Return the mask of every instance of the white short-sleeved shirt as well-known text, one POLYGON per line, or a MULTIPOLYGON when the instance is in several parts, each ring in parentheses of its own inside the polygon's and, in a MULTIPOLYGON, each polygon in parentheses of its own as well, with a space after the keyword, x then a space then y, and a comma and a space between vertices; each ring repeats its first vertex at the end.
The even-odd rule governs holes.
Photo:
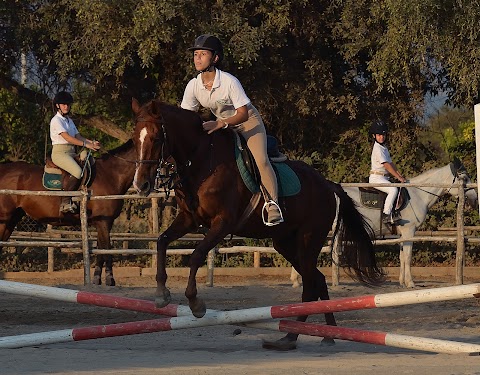
POLYGON ((380 172, 385 174, 388 173, 384 167, 383 163, 387 162, 392 163, 392 160, 388 150, 385 146, 375 141, 372 151, 371 158, 371 170, 373 171, 380 172))
POLYGON ((181 105, 182 108, 194 111, 198 111, 200 106, 210 109, 215 116, 220 119, 226 119, 236 114, 236 109, 246 105, 250 105, 250 100, 247 96, 239 80, 234 76, 226 72, 217 69, 211 91, 207 90, 204 86, 202 81, 201 74, 190 80, 186 87, 181 105))
POLYGON ((57 114, 51 119, 50 124, 50 134, 52 145, 63 144, 69 144, 69 142, 63 138, 60 134, 66 132, 73 137, 74 137, 79 133, 73 121, 69 117, 65 117, 61 115, 58 111, 57 114))

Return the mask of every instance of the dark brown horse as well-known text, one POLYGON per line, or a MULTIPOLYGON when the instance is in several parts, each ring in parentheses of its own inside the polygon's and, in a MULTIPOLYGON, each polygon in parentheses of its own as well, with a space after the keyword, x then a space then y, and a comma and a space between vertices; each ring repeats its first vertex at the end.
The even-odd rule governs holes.
MULTIPOLYGON (((0 199, 0 237, 2 241, 7 241, 18 223, 26 213, 32 218, 40 222, 63 226, 80 225, 79 214, 59 214, 59 207, 62 197, 56 197, 25 195, 9 195, 1 194, 0 199)), ((136 153, 132 139, 124 144, 97 159, 94 167, 95 175, 90 187, 94 195, 124 195, 131 185, 134 177, 136 153)), ((46 191, 42 184, 43 167, 23 162, 13 162, 11 163, 0 164, 0 189, 26 190, 33 191, 46 191)), ((97 242, 99 248, 106 249, 111 248, 110 233, 113 223, 120 213, 123 205, 123 200, 94 200, 88 202, 88 222, 96 228, 98 237, 97 242)), ((106 285, 115 286, 115 281, 113 275, 112 264, 113 260, 111 255, 97 255, 93 283, 100 285, 102 270, 105 263, 106 285)))
MULTIPOLYGON (((261 213, 262 201, 244 223, 239 225, 239 221, 250 201, 252 195, 242 180, 235 161, 234 150, 234 138, 231 130, 221 130, 208 135, 202 130, 202 120, 196 113, 155 101, 150 102, 142 106, 134 99, 132 103, 136 123, 133 138, 137 151, 138 167, 135 175, 134 186, 140 194, 148 195, 154 183, 157 161, 172 156, 175 160, 179 177, 175 192, 179 208, 177 216, 169 228, 159 236, 157 243, 158 256, 156 302, 160 306, 168 305, 171 298, 166 285, 167 276, 165 268, 166 249, 169 243, 196 229, 201 225, 209 229, 206 235, 197 245, 189 260, 190 272, 185 294, 193 314, 197 317, 202 317, 206 311, 205 303, 197 297, 196 276, 198 268, 204 265, 208 251, 230 234, 253 238, 271 238, 275 249, 297 269, 303 278, 302 301, 329 300, 325 276, 317 269, 317 258, 336 217, 337 209, 336 195, 339 199, 335 237, 344 244, 340 262, 356 280, 378 286, 384 279, 384 273, 376 264, 371 236, 371 228, 357 211, 353 203, 340 186, 327 180, 313 168, 300 161, 286 161, 301 180, 301 191, 296 195, 282 199, 280 203, 286 222, 269 228, 263 224, 261 213)), ((294 345, 298 335, 289 334, 277 343, 290 347, 294 345)), ((328 325, 336 325, 333 314, 329 313, 324 315, 328 325)), ((308 318, 304 316, 297 319, 304 321, 308 318)))

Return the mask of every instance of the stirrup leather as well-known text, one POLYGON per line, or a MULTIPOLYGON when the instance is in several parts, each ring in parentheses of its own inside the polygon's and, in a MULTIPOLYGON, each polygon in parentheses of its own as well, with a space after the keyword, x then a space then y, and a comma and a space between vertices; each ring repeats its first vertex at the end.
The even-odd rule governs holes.
POLYGON ((269 202, 266 201, 263 206, 262 209, 262 217, 263 223, 267 226, 273 226, 281 223, 285 221, 284 220, 282 212, 279 206, 275 201, 271 200, 267 201, 269 202), (276 222, 272 223, 268 221, 268 210, 272 205, 276 207, 277 208, 280 215, 280 219, 276 222))

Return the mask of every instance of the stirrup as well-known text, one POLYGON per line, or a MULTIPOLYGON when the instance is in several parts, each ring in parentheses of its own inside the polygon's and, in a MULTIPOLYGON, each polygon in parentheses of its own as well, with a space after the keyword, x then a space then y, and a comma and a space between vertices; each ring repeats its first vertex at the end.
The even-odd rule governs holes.
POLYGON ((279 206, 275 201, 271 200, 269 201, 264 203, 263 207, 262 208, 262 217, 263 223, 267 226, 274 226, 283 222, 284 222, 284 220, 282 212, 279 206), (277 220, 273 222, 269 222, 268 219, 268 213, 269 209, 271 206, 275 206, 278 210, 278 212, 280 216, 277 220))
POLYGON ((78 207, 76 203, 75 202, 71 202, 69 203, 62 203, 60 206, 60 212, 65 214, 68 213, 75 213, 78 211, 78 207))

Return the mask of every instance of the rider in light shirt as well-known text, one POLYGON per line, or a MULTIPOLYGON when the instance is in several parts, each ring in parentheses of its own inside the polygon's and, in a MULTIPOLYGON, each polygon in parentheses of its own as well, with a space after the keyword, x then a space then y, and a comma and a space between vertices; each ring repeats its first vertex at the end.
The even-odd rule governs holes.
POLYGON ((181 104, 182 108, 198 112, 200 106, 210 109, 217 120, 203 122, 203 129, 210 134, 215 131, 229 128, 235 131, 245 138, 259 169, 265 200, 264 210, 266 210, 268 217, 264 223, 268 226, 278 225, 284 221, 282 213, 278 203, 278 188, 276 176, 267 155, 267 139, 265 127, 260 114, 250 101, 238 79, 234 76, 217 68, 217 65, 223 60, 223 46, 219 39, 212 35, 206 34, 198 37, 195 41, 194 46, 187 50, 193 51, 193 59, 195 67, 199 74, 187 84, 181 104))
MULTIPOLYGON (((385 145, 388 128, 385 123, 381 121, 375 121, 370 128, 370 133, 374 139, 374 143, 371 156, 371 169, 369 179, 369 183, 391 183, 388 177, 390 175, 403 183, 407 180, 400 174, 392 160, 389 151, 385 145)), ((400 218, 394 217, 392 213, 394 202, 398 192, 398 187, 386 187, 376 186, 375 188, 386 193, 387 193, 383 210, 384 217, 383 222, 392 224, 400 218)))

